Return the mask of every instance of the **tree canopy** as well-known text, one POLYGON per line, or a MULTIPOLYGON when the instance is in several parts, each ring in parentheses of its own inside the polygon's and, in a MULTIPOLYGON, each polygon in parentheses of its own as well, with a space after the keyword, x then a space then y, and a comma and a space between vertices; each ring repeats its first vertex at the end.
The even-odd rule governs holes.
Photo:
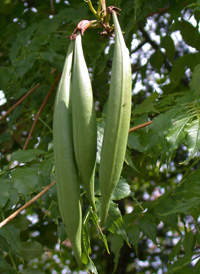
MULTIPOLYGON (((91 78, 98 124, 97 141, 97 162, 95 180, 95 189, 97 213, 90 208, 83 186, 81 187, 82 195, 83 229, 83 261, 87 266, 89 273, 186 273, 199 273, 200 265, 200 217, 200 167, 199 163, 200 139, 200 36, 199 32, 200 4, 198 0, 177 1, 161 0, 111 0, 106 2, 107 6, 113 5, 120 8, 119 20, 130 55, 132 68, 132 114, 125 160, 121 177, 113 194, 106 223, 102 229, 99 224, 100 192, 98 182, 99 162, 105 122, 113 53, 114 36, 102 35, 104 28, 87 28, 82 39, 84 54, 91 78)), ((0 28, 0 206, 0 218, 0 273, 5 274, 87 273, 79 270, 76 262, 61 219, 57 199, 53 147, 53 116, 55 96, 71 35, 81 20, 95 20, 91 5, 97 10, 99 2, 95 1, 72 0, 66 1, 2 0, 0 4, 1 23, 0 28)))

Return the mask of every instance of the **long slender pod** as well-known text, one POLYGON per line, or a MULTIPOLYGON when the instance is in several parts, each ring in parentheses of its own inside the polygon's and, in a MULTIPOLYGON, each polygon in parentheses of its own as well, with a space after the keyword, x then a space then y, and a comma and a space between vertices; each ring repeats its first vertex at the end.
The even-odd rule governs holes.
POLYGON ((112 11, 112 15, 114 24, 115 40, 113 61, 112 65, 111 78, 107 110, 107 115, 104 134, 99 171, 99 182, 101 193, 101 224, 103 227, 108 213, 109 205, 112 193, 117 184, 120 177, 125 156, 129 128, 130 124, 131 106, 132 80, 129 52, 126 46, 118 20, 116 13, 112 11))
POLYGON ((62 218, 76 259, 79 266, 82 267, 81 254, 81 243, 82 221, 82 215, 80 199, 79 178, 74 155, 73 147, 72 124, 72 118, 70 98, 70 88, 71 74, 72 62, 74 47, 74 41, 71 41, 69 47, 66 58, 63 71, 57 92, 54 109, 53 126, 53 137, 54 149, 55 165, 57 188, 59 206, 62 218))
POLYGON ((87 66, 85 60, 82 47, 82 40, 80 32, 75 39, 75 45, 73 66, 72 81, 72 88, 71 92, 72 96, 72 109, 73 133, 74 147, 76 160, 81 180, 85 188, 88 199, 94 210, 95 210, 94 185, 95 165, 96 159, 97 139, 97 135, 96 116, 94 106, 92 88, 90 78, 87 66))

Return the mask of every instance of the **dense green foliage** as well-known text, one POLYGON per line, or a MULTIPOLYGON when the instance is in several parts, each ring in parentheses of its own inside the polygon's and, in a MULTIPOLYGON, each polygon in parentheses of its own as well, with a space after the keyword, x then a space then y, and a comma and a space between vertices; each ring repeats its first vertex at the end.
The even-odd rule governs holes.
MULTIPOLYGON (((108 0, 106 5, 114 5, 122 9, 119 19, 126 43, 131 53, 133 81, 131 128, 149 121, 153 121, 150 125, 130 133, 122 176, 113 194, 108 217, 103 229, 99 227, 100 192, 98 185, 99 158, 102 141, 112 62, 113 48, 112 38, 100 36, 101 29, 88 29, 83 36, 83 50, 92 81, 98 124, 98 144, 95 188, 97 212, 91 211, 84 189, 82 188, 83 219, 83 262, 95 273, 134 273, 199 273, 200 265, 200 217, 200 168, 199 161, 200 139, 200 52, 200 37, 199 30, 200 8, 199 0, 176 1, 160 0, 108 0)), ((0 119, 0 222, 5 219, 55 180, 52 134, 53 113, 56 88, 51 92, 57 76, 62 70, 69 42, 68 36, 72 33, 79 21, 84 19, 91 20, 95 19, 86 2, 82 0, 58 1, 20 1, 2 0, 0 4, 1 23, 0 28, 0 91, 0 96, 4 95, 0 107, 1 116, 32 88, 40 82, 40 86, 4 118, 0 119), (28 136, 38 112, 43 107, 29 141, 28 136), (49 91, 49 99, 44 102, 49 91)), ((84 273, 79 271, 60 217, 57 200, 56 183, 46 193, 0 229, 0 273, 9 274, 84 273)), ((96 9, 97 3, 92 1, 96 9)))

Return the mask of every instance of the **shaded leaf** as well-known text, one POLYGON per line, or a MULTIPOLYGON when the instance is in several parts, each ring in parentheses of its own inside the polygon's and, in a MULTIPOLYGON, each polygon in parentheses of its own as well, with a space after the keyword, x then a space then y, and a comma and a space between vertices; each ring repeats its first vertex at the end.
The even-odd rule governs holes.
POLYGON ((134 246, 137 256, 138 254, 138 246, 140 239, 140 230, 138 225, 133 223, 134 224, 129 225, 127 229, 126 229, 130 243, 134 246))
POLYGON ((196 29, 191 23, 187 21, 182 19, 182 21, 176 23, 178 28, 181 32, 181 34, 186 44, 190 45, 192 47, 197 48, 195 49, 200 50, 200 35, 197 27, 196 29))
POLYGON ((118 265, 120 253, 120 251, 123 245, 124 241, 123 237, 121 236, 123 235, 114 234, 110 234, 108 238, 109 242, 110 240, 111 246, 111 250, 114 255, 115 255, 114 260, 114 267, 113 274, 116 270, 118 265))
POLYGON ((157 225, 156 227, 155 221, 155 217, 151 214, 147 213, 139 219, 139 223, 138 223, 141 230, 144 234, 145 235, 149 238, 155 243, 156 243, 157 225))
POLYGON ((20 243, 22 244, 22 254, 23 258, 27 260, 31 260, 35 258, 40 257, 44 252, 44 250, 42 246, 39 242, 33 241, 29 241, 31 242, 24 242, 20 243))
POLYGON ((12 267, 8 263, 3 257, 0 257, 0 270, 2 274, 17 274, 17 271, 12 267))
POLYGON ((20 254, 21 254, 21 249, 22 249, 20 241, 20 230, 15 227, 15 226, 11 224, 7 224, 7 225, 1 228, 0 231, 0 236, 1 236, 6 240, 12 251, 17 253, 20 254))
POLYGON ((186 234, 183 241, 183 245, 185 252, 186 255, 189 255, 187 254, 192 253, 194 246, 194 236, 192 231, 191 231, 187 233, 186 234))
POLYGON ((175 258, 174 257, 178 256, 179 253, 181 249, 182 243, 182 237, 178 242, 173 248, 170 254, 169 253, 169 258, 171 261, 175 258))
POLYGON ((171 37, 171 36, 167 35, 162 38, 160 46, 164 48, 166 52, 165 53, 166 56, 172 63, 174 60, 175 49, 173 40, 171 37))
POLYGON ((160 71, 161 68, 164 62, 164 56, 160 50, 159 49, 157 50, 151 55, 150 60, 151 65, 157 70, 160 71))
POLYGON ((1 208, 4 207, 8 200, 9 200, 10 196, 10 191, 13 186, 13 182, 11 185, 11 180, 5 179, 0 179, 0 206, 1 208))

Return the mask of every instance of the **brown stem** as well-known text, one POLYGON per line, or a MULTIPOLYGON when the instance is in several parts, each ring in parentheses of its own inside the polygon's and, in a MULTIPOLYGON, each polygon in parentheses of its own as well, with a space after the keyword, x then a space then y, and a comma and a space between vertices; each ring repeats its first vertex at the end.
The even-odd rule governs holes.
MULTIPOLYGON (((160 14, 164 13, 168 10, 170 6, 165 6, 167 7, 162 8, 159 10, 155 12, 150 13, 145 17, 147 18, 152 16, 156 14, 160 14)), ((188 5, 189 4, 185 1, 183 4, 184 7, 188 5)))
POLYGON ((33 92, 42 84, 39 83, 37 84, 29 91, 15 104, 3 115, 0 117, 0 121, 1 121, 11 112, 19 105, 33 92))
POLYGON ((130 133, 137 130, 145 127, 151 124, 153 121, 149 121, 149 122, 144 123, 129 129, 129 133, 130 133))
POLYGON ((164 8, 162 8, 159 10, 155 12, 150 13, 146 16, 147 18, 152 16, 156 14, 161 14, 166 12, 169 8, 169 6, 168 6, 164 8))
POLYGON ((102 9, 104 17, 106 17, 106 12, 107 14, 106 7, 106 0, 102 0, 102 9))
POLYGON ((39 198, 47 192, 56 182, 57 181, 54 181, 48 185, 39 193, 29 201, 21 207, 8 217, 0 223, 0 228, 1 228, 5 225, 10 221, 13 219, 21 212, 36 201, 39 198))
POLYGON ((55 14, 54 3, 54 1, 52 0, 50 0, 51 10, 52 14, 55 14))
POLYGON ((31 137, 34 129, 36 125, 38 119, 42 111, 50 96, 55 87, 59 80, 61 76, 61 73, 59 73, 55 81, 49 91, 41 106, 36 115, 32 126, 28 136, 25 144, 23 148, 23 150, 26 150, 27 147, 31 137))

